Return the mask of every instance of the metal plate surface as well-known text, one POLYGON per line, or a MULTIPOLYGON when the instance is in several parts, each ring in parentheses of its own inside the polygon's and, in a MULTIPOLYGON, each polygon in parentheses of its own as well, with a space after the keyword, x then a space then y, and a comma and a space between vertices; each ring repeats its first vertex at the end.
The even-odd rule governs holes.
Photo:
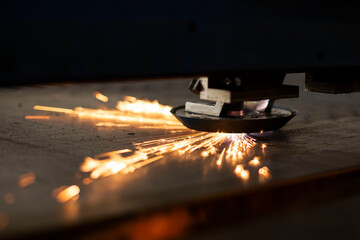
MULTIPOLYGON (((74 109, 77 105, 86 108, 112 108, 127 95, 143 99, 156 100, 165 105, 176 106, 188 101, 195 101, 199 98, 186 89, 189 79, 184 81, 158 81, 87 84, 82 85, 0 89, 0 212, 3 218, 7 215, 8 223, 0 232, 0 239, 28 238, 36 233, 49 235, 40 239, 111 239, 108 230, 113 229, 118 231, 113 239, 135 239, 131 234, 152 237, 148 231, 158 233, 158 229, 168 230, 175 229, 180 234, 194 234, 193 238, 179 235, 180 239, 232 239, 240 237, 251 239, 285 239, 291 236, 297 239, 309 239, 324 236, 328 239, 344 239, 344 233, 356 239, 360 235, 358 225, 360 201, 356 198, 354 202, 338 205, 326 210, 309 215, 304 210, 310 210, 307 201, 332 200, 342 198, 343 189, 353 188, 353 192, 359 190, 357 178, 352 182, 346 184, 334 181, 318 188, 311 182, 303 186, 308 190, 291 187, 297 182, 317 178, 332 172, 360 166, 360 130, 360 93, 341 95, 332 95, 300 91, 299 99, 280 99, 278 104, 297 110, 297 115, 280 130, 256 135, 258 149, 253 154, 260 156, 261 166, 267 166, 271 172, 271 178, 263 182, 257 173, 258 167, 249 167, 250 177, 246 182, 235 176, 233 163, 225 164, 219 168, 216 164, 217 158, 205 157, 189 154, 179 157, 177 153, 129 174, 118 174, 103 178, 86 185, 77 176, 79 168, 85 157, 126 148, 132 148, 135 143, 195 133, 184 128, 184 133, 173 133, 171 129, 140 128, 142 124, 132 124, 127 127, 96 127, 97 119, 74 118, 55 113, 49 114, 32 109, 35 104, 74 109), (52 197, 51 192, 59 186, 77 184, 81 190, 78 200, 73 204, 61 204, 52 197), (34 183, 25 188, 19 188, 17 182, 20 175, 33 171, 37 176, 34 183), (201 209, 199 218, 194 217, 194 203, 224 215, 213 215, 215 225, 207 225, 211 217, 201 209), (99 91, 109 97, 109 102, 105 104, 92 96, 93 91, 99 91), (25 115, 50 115, 49 120, 25 120, 25 115), (206 236, 193 233, 193 224, 200 221, 205 225, 201 229, 206 236), (9 206, 3 199, 6 193, 12 193, 16 201, 9 206), (129 223, 132 218, 142 222, 131 229, 129 223), (275 186, 288 186, 284 192, 274 191, 275 186), (145 219, 153 219, 156 225, 147 225, 145 219), (264 155, 260 147, 263 142, 267 145, 264 155), (166 209, 170 209, 169 218, 164 218, 166 209), (259 197, 263 189, 273 189, 259 197), (227 204, 216 199, 228 200, 227 204), (279 214, 289 216, 280 219, 279 214), (254 215, 255 211, 264 215, 254 215), (295 215, 289 215, 289 211, 293 211, 295 215), (144 218, 144 214, 148 214, 149 218, 144 218)), ((300 85, 300 89, 304 89, 304 74, 293 74, 286 77, 285 84, 300 85)))

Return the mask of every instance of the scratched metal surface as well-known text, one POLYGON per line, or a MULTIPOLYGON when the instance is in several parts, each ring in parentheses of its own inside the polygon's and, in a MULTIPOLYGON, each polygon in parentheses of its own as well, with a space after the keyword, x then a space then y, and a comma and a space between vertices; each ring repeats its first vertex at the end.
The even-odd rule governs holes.
MULTIPOLYGON (((263 164, 271 168, 272 180, 261 181, 252 169, 250 179, 245 182, 234 175, 233 166, 216 167, 213 159, 170 156, 127 175, 119 174, 98 180, 86 186, 75 176, 84 157, 124 148, 132 148, 132 143, 178 135, 163 129, 109 128, 94 127, 97 121, 67 117, 60 114, 50 114, 51 120, 24 120, 25 115, 47 114, 32 109, 34 104, 72 108, 78 106, 96 108, 105 106, 112 107, 126 95, 142 98, 158 99, 160 103, 171 105, 181 105, 187 100, 197 98, 185 89, 189 81, 154 81, 154 82, 91 84, 68 86, 35 87, 11 89, 0 89, 0 213, 8 217, 8 224, 0 231, 0 235, 6 236, 33 231, 51 229, 105 219, 110 217, 130 215, 154 208, 235 191, 241 191, 259 186, 321 173, 338 169, 360 165, 360 94, 342 95, 328 95, 301 91, 299 99, 281 100, 277 104, 298 110, 298 115, 278 132, 265 134, 257 141, 267 143, 268 147, 265 155, 259 152, 263 164), (76 203, 68 205, 59 204, 51 195, 53 189, 62 185, 78 184, 81 189, 80 197, 76 203), (28 172, 34 172, 37 177, 35 183, 25 188, 18 188, 17 180, 20 175, 28 172), (92 93, 95 89, 110 97, 109 103, 105 104, 93 98, 92 93), (14 194, 15 202, 8 206, 2 197, 9 192, 14 194)), ((287 75, 286 82, 290 84, 300 84, 303 90, 304 74, 287 75)))

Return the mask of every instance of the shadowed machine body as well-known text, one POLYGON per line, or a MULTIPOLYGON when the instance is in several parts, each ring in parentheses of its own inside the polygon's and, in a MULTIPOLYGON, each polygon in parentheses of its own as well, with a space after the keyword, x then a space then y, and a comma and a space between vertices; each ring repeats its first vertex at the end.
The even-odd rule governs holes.
POLYGON ((9 183, 0 192, 6 198, 0 207, 0 235, 11 238, 39 237, 108 238, 150 239, 183 238, 223 239, 239 236, 277 239, 296 232, 303 226, 307 229, 299 238, 320 236, 338 238, 350 227, 352 236, 359 235, 355 222, 347 226, 341 225, 341 214, 346 214, 354 221, 358 216, 352 213, 359 200, 360 140, 360 75, 360 4, 304 1, 168 1, 16 1, 1 2, 0 15, 2 36, 0 40, 0 94, 3 119, 0 130, 1 158, 5 159, 15 149, 22 149, 9 157, 14 162, 0 161, 4 173, 3 182, 10 182, 18 175, 22 176, 17 190, 9 183), (118 102, 116 109, 109 109, 88 100, 87 92, 93 92, 95 98, 105 103, 121 95, 137 95, 118 102), (342 209, 330 234, 320 230, 333 223, 326 220, 332 209, 342 209), (72 186, 56 188, 52 193, 60 205, 39 197, 62 182, 72 186), (52 163, 43 163, 50 157, 60 169, 58 173, 51 169, 52 163), (33 109, 49 112, 46 116, 31 116, 33 109), (156 98, 173 107, 139 98, 156 98), (97 153, 81 162, 63 160, 80 158, 97 153), (268 231, 270 236, 253 230, 258 226, 268 231), (74 185, 66 174, 78 174, 74 185), (76 101, 89 107, 72 109, 76 101), (32 206, 29 202, 43 202, 44 208, 32 206), (30 181, 34 190, 23 191, 30 181), (35 174, 41 185, 36 187, 35 174), (317 223, 312 220, 315 215, 320 219, 317 223), (285 106, 278 106, 275 101, 282 102, 285 106), (148 173, 143 170, 149 164, 148 173))

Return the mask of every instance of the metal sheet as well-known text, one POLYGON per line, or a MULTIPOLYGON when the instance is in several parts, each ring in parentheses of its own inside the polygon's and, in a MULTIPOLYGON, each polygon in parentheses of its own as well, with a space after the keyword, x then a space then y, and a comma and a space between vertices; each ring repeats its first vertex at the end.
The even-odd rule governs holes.
MULTIPOLYGON (((170 156, 127 175, 120 174, 97 180, 89 185, 85 185, 76 176, 84 157, 124 148, 132 148, 131 143, 179 135, 164 129, 140 129, 135 126, 120 128, 101 128, 94 126, 98 121, 67 117, 59 114, 49 114, 50 120, 25 120, 23 116, 42 114, 32 109, 34 104, 72 108, 78 106, 96 108, 113 107, 125 94, 141 98, 158 99, 160 103, 176 106, 197 98, 186 89, 188 81, 163 81, 158 82, 120 83, 89 85, 58 86, 35 88, 0 89, 0 212, 8 217, 8 225, 0 231, 0 236, 27 236, 32 232, 53 230, 58 233, 71 227, 86 226, 90 223, 96 224, 108 219, 133 217, 145 212, 214 197, 225 197, 234 192, 246 194, 250 191, 255 192, 262 188, 328 172, 360 165, 359 130, 360 123, 359 94, 343 95, 338 96, 300 92, 300 99, 279 100, 279 104, 299 110, 297 116, 279 131, 256 137, 259 144, 266 143, 268 147, 264 156, 260 150, 256 152, 261 158, 262 164, 269 167, 272 177, 269 181, 261 181, 255 173, 257 169, 251 170, 249 181, 245 182, 235 176, 231 164, 218 169, 214 163, 216 159, 199 157, 194 159, 186 157, 170 156), (58 186, 75 184, 80 186, 80 197, 74 205, 59 204, 51 195, 52 190, 58 186), (20 175, 28 172, 34 172, 37 176, 35 183, 25 188, 19 188, 17 182, 20 175), (109 103, 105 104, 92 97, 92 92, 98 90, 110 98, 109 103), (16 201, 10 205, 6 204, 3 198, 6 193, 13 193, 16 201)), ((285 81, 290 84, 302 83, 305 75, 289 75, 285 81)), ((82 233, 90 232, 90 228, 83 228, 82 233)))

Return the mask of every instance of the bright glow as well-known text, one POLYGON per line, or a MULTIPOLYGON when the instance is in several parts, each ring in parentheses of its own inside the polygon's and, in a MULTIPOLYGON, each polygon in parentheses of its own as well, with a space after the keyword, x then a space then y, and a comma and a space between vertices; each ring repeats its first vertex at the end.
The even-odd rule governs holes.
POLYGON ((227 150, 225 159, 235 161, 243 159, 243 155, 246 154, 247 150, 255 146, 255 139, 251 138, 245 134, 232 134, 230 135, 233 140, 227 150), (242 140, 246 139, 246 141, 242 140))
POLYGON ((154 114, 158 115, 167 116, 171 119, 173 119, 173 117, 170 111, 172 107, 171 106, 161 105, 157 100, 151 101, 153 102, 146 100, 140 100, 130 96, 126 96, 123 101, 119 101, 116 108, 121 111, 124 112, 138 113, 145 114, 154 114))
POLYGON ((270 171, 268 167, 265 166, 261 168, 258 170, 259 175, 264 177, 266 178, 270 178, 271 176, 270 171))
POLYGON ((121 124, 117 123, 105 122, 100 122, 95 125, 98 127, 128 127, 132 125, 129 124, 121 124))
POLYGON ((258 166, 260 164, 259 157, 255 157, 250 161, 249 160, 248 164, 254 166, 258 166))
MULTIPOLYGON (((218 166, 225 164, 236 166, 234 172, 240 179, 247 180, 250 176, 250 172, 244 169, 243 161, 246 156, 247 160, 253 153, 251 149, 256 146, 255 140, 246 134, 208 133, 191 131, 182 125, 170 112, 171 106, 162 105, 157 101, 142 100, 130 96, 126 96, 123 101, 119 101, 115 109, 91 109, 79 107, 72 109, 61 108, 42 106, 34 106, 34 109, 45 111, 62 113, 79 118, 99 119, 102 121, 95 124, 99 127, 136 127, 142 129, 152 129, 167 130, 172 133, 182 132, 187 134, 180 136, 134 143, 134 149, 122 149, 97 155, 93 157, 86 157, 80 167, 80 171, 89 173, 89 176, 83 179, 83 184, 89 184, 96 179, 109 176, 120 173, 125 174, 130 173, 142 167, 164 158, 169 154, 173 154, 190 156, 195 159, 202 158, 210 159, 213 158, 217 159, 215 163, 218 166)), ((248 164, 254 166, 260 165, 259 157, 255 157, 248 164)), ((57 197, 58 201, 66 201, 67 197, 57 197)), ((260 145, 263 151, 266 147, 265 144, 260 145)), ((98 98, 100 93, 95 92, 94 96, 98 98)), ((67 195, 64 193, 60 196, 67 195)))
POLYGON ((36 110, 47 111, 52 112, 56 112, 69 114, 73 114, 74 112, 73 110, 64 108, 51 107, 35 105, 33 108, 36 110))
POLYGON ((29 116, 25 116, 25 119, 34 120, 46 120, 50 119, 50 116, 33 116, 27 115, 29 116))
POLYGON ((243 179, 244 180, 248 180, 249 178, 249 171, 244 169, 242 165, 237 165, 234 171, 236 175, 243 179))
POLYGON ((109 98, 106 96, 97 91, 93 92, 94 97, 103 102, 108 102, 109 98))
MULTIPOLYGON (((180 156, 191 153, 195 156, 198 154, 203 157, 218 156, 217 164, 219 167, 224 159, 231 159, 231 161, 239 161, 249 148, 255 145, 255 140, 244 134, 236 135, 221 133, 196 133, 192 134, 170 138, 147 141, 135 144, 135 150, 130 153, 129 149, 120 150, 101 154, 94 157, 86 157, 80 167, 80 171, 90 173, 90 179, 96 179, 112 175, 118 173, 126 174, 134 171, 139 168, 164 158, 171 153, 176 153, 180 156), (219 156, 219 147, 231 143, 229 148, 224 147, 219 156), (122 155, 126 152, 126 156, 122 155), (240 155, 238 151, 242 152, 240 155)), ((247 180, 246 174, 250 174, 245 169, 240 177, 247 180)))
POLYGON ((209 152, 205 151, 204 150, 201 154, 202 157, 208 157, 209 156, 209 152))
POLYGON ((64 203, 70 200, 71 199, 77 199, 78 195, 79 195, 80 189, 77 185, 71 185, 73 186, 65 187, 67 186, 62 186, 53 190, 52 195, 56 198, 58 202, 63 203, 64 203))
POLYGON ((33 109, 42 111, 57 112, 67 114, 81 118, 90 118, 115 121, 111 123, 98 123, 98 126, 124 126, 123 123, 132 123, 130 124, 138 123, 142 124, 143 129, 145 124, 159 126, 160 124, 162 129, 177 129, 181 128, 186 130, 180 122, 170 113, 171 107, 159 104, 157 101, 139 100, 133 97, 125 97, 125 101, 119 101, 117 105, 117 110, 111 109, 90 109, 79 107, 74 108, 76 109, 71 109, 52 107, 35 105, 33 109))
POLYGON ((223 148, 223 149, 216 163, 217 166, 221 166, 224 155, 225 154, 226 148, 223 148))

